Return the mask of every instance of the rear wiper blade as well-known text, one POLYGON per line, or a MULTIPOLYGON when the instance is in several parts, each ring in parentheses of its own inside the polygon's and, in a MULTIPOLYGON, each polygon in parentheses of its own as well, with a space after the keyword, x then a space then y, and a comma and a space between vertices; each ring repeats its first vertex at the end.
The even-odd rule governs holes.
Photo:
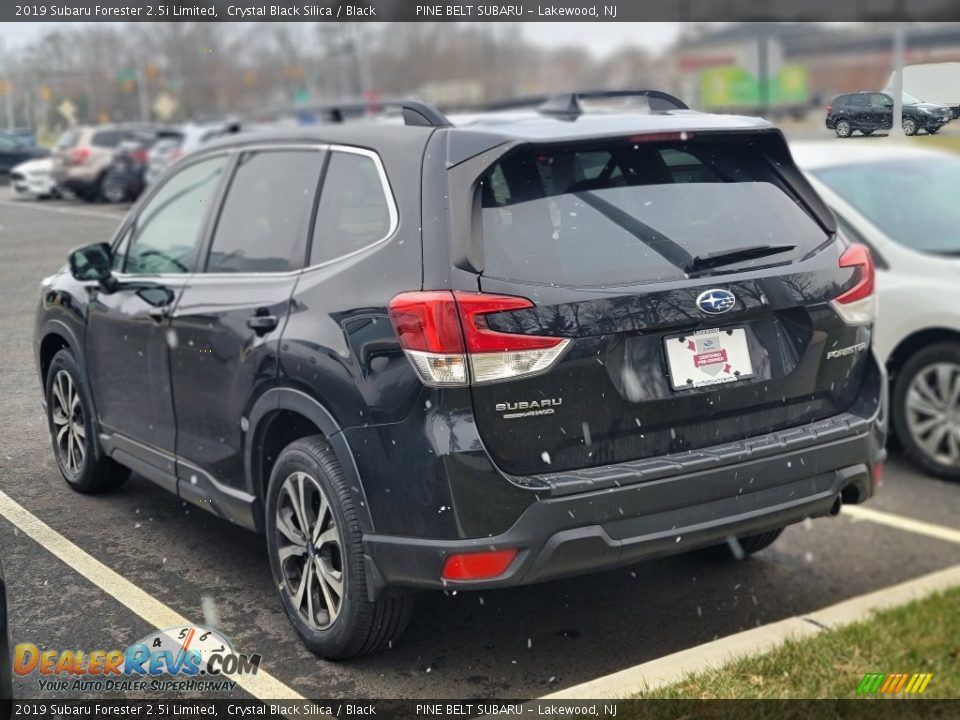
POLYGON ((733 264, 743 261, 783 253, 795 249, 796 245, 780 244, 782 245, 761 245, 744 247, 701 254, 693 257, 685 269, 688 273, 721 266, 733 264))

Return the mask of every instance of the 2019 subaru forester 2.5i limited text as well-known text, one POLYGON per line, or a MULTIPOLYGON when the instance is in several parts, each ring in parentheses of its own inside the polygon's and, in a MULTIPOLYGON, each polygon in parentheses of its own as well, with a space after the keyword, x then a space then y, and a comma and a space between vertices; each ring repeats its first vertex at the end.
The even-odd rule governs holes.
POLYGON ((784 526, 869 498, 882 456, 885 377, 871 350, 874 272, 868 252, 837 234, 834 218, 796 169, 781 133, 762 120, 695 113, 662 92, 636 92, 635 103, 585 113, 577 95, 533 108, 450 120, 424 102, 403 103, 404 123, 347 123, 232 137, 173 165, 129 213, 111 242, 75 250, 67 268, 44 280, 36 322, 36 354, 56 460, 67 482, 81 493, 113 489, 133 471, 229 521, 266 534, 270 564, 285 612, 308 647, 327 658, 343 658, 383 648, 403 630, 414 589, 477 589, 531 583, 632 563, 647 557, 730 543, 749 554, 771 544, 784 526))

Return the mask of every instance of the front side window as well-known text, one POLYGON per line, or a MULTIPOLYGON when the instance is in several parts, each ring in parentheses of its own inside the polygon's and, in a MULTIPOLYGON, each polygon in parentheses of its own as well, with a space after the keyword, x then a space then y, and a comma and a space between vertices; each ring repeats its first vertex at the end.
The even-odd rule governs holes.
POLYGON ((206 270, 210 273, 265 272, 283 272, 300 269, 304 263, 309 224, 321 175, 324 156, 323 152, 312 150, 272 150, 242 153, 225 199, 213 240, 206 270))
POLYGON ((190 272, 204 221, 211 206, 227 163, 227 156, 219 156, 195 163, 174 174, 149 200, 141 210, 131 228, 129 245, 123 271, 133 274, 177 274, 190 272))
POLYGON ((323 186, 312 241, 311 266, 349 254, 386 238, 391 230, 391 205, 386 193, 376 161, 367 155, 334 150, 331 155, 323 186))

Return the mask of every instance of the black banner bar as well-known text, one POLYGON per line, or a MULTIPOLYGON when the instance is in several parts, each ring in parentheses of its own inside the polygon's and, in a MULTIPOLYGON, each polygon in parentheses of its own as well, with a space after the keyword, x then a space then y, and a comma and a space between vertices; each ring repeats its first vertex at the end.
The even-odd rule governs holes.
POLYGON ((884 720, 957 718, 960 713, 960 700, 883 700, 864 698, 857 700, 546 700, 307 700, 303 701, 211 700, 13 700, 11 718, 39 718, 45 720, 76 717, 113 718, 254 719, 258 718, 315 720, 377 718, 393 720, 467 720, 473 718, 488 720, 552 720, 604 718, 612 720, 672 720, 676 718, 708 718, 712 720, 748 720, 755 718, 793 720, 835 717, 847 720, 884 720))
POLYGON ((310 21, 351 22, 464 22, 606 22, 673 21, 689 22, 758 20, 769 21, 960 21, 960 0, 711 0, 552 0, 541 2, 526 0, 506 0, 502 3, 480 2, 432 2, 428 0, 271 0, 159 0, 155 2, 131 0, 39 0, 35 2, 12 2, 8 0, 0 4, 0 22, 171 22, 301 22, 310 21))

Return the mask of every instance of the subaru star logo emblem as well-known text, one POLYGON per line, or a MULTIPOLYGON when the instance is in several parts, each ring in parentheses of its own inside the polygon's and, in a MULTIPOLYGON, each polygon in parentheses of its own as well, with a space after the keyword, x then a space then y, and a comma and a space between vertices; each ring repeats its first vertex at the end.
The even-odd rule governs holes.
POLYGON ((726 312, 733 308, 736 303, 736 298, 731 292, 721 289, 711 289, 700 294, 696 301, 697 307, 706 314, 715 315, 721 314, 726 312))

